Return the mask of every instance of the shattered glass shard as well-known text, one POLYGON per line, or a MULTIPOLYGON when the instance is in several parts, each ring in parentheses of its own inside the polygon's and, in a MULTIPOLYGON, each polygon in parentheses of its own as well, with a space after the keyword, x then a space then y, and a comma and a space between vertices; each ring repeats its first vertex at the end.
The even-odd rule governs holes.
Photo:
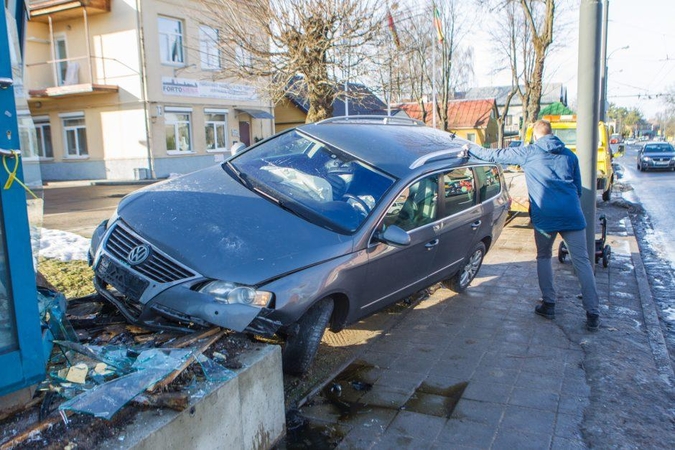
POLYGON ((110 419, 113 415, 134 398, 151 386, 160 381, 179 368, 192 353, 194 349, 150 349, 140 353, 132 366, 133 372, 93 388, 65 402, 59 406, 59 410, 71 410, 89 414, 99 418, 110 419))
POLYGON ((224 367, 223 366, 202 354, 200 354, 197 359, 207 380, 211 382, 222 382, 227 381, 235 377, 236 373, 224 367))

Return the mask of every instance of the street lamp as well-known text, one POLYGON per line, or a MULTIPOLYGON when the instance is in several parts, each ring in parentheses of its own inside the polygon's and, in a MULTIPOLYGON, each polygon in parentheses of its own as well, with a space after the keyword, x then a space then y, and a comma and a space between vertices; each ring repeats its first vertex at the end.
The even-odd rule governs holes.
POLYGON ((609 53, 607 57, 605 58, 604 65, 602 93, 601 110, 600 119, 607 122, 608 106, 608 62, 614 53, 618 52, 617 51, 629 49, 630 45, 627 45, 616 49, 609 53))

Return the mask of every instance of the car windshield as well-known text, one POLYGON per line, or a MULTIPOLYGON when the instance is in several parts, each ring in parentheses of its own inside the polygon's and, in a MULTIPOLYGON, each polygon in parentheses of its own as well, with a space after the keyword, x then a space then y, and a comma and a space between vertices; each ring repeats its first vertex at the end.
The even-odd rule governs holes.
POLYGON ((241 181, 245 185, 307 220, 335 231, 346 233, 354 232, 377 205, 395 180, 361 160, 306 135, 297 130, 292 130, 253 147, 230 160, 227 165, 241 181))
POLYGON ((672 145, 663 143, 665 144, 649 144, 645 145, 644 150, 645 153, 654 153, 671 152, 675 151, 672 145))

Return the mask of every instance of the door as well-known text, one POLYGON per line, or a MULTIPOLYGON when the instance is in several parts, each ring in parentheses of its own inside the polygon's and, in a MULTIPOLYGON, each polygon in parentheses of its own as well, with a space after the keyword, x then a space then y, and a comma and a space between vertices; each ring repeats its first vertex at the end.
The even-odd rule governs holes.
POLYGON ((68 62, 65 60, 68 58, 67 53, 65 36, 55 37, 54 46, 56 63, 57 85, 60 86, 65 84, 66 77, 68 65, 68 62))
POLYGON ((375 241, 368 250, 368 273, 364 297, 365 301, 361 308, 364 315, 382 308, 388 304, 406 297, 426 286, 425 281, 437 250, 438 242, 433 223, 436 218, 438 195, 438 175, 431 175, 416 182, 404 189, 385 215, 380 228, 396 225, 409 233, 411 241, 409 245, 399 247, 375 241))
POLYGON ((244 122, 240 121, 239 124, 239 135, 240 141, 246 145, 247 148, 250 144, 250 123, 248 122, 244 122))
POLYGON ((477 233, 484 225, 481 217, 482 211, 477 198, 476 181, 471 167, 461 167, 442 173, 441 186, 441 193, 439 203, 439 221, 434 225, 438 236, 439 243, 437 253, 430 269, 430 275, 435 282, 449 277, 458 269, 472 247, 478 240, 477 233))

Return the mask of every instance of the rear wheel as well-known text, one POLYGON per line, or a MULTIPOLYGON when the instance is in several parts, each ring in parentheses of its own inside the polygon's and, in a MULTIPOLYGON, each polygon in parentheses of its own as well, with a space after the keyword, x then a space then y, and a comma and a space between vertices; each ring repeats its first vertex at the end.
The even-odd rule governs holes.
POLYGON ((470 284, 478 272, 482 264, 486 250, 485 246, 481 241, 474 246, 469 255, 464 261, 459 271, 451 278, 444 281, 444 285, 451 290, 458 293, 463 292, 470 284))
POLYGON ((567 249, 565 245, 564 241, 561 241, 558 248, 558 259, 560 263, 564 263, 567 255, 567 249))
POLYGON ((603 191, 602 196, 602 200, 605 201, 609 201, 611 198, 612 185, 610 184, 609 188, 605 191, 603 191))
POLYGON ((293 375, 302 375, 308 370, 312 363, 318 349, 321 340, 329 321, 333 311, 334 305, 332 298, 325 298, 314 304, 300 319, 297 323, 298 325, 297 332, 287 337, 282 357, 284 372, 293 375))

